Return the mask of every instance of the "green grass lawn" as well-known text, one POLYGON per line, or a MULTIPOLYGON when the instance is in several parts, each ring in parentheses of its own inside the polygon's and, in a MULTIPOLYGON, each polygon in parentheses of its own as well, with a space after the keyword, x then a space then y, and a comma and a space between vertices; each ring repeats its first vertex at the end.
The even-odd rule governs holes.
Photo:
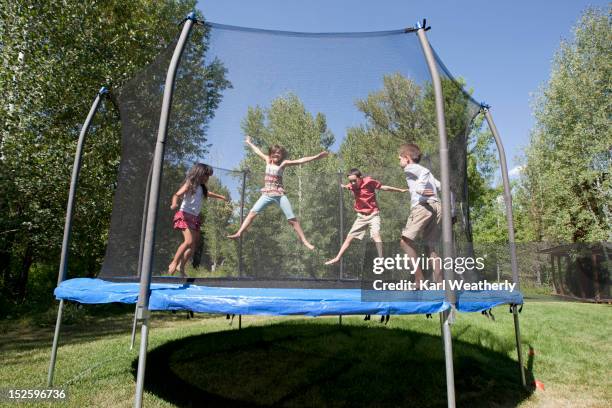
MULTIPOLYGON (((226 318, 203 315, 188 320, 185 313, 154 313, 150 338, 145 404, 149 407, 187 406, 191 399, 194 406, 446 406, 444 363, 437 316, 428 320, 423 315, 395 317, 385 327, 376 321, 364 322, 361 317, 344 317, 340 327, 337 318, 243 317, 243 330, 237 330, 237 321, 230 327, 226 318)), ((546 390, 522 389, 519 385, 512 319, 507 307, 495 308, 495 322, 479 314, 459 314, 453 329, 457 406, 489 406, 554 407, 563 406, 608 407, 612 405, 612 361, 611 328, 612 308, 606 305, 552 302, 525 304, 521 319, 525 360, 530 381, 537 379, 544 384, 546 390), (535 352, 528 357, 530 346, 535 352)), ((53 406, 90 407, 131 406, 134 390, 137 350, 128 350, 132 316, 128 313, 89 314, 71 307, 68 311, 61 339, 55 378, 55 386, 67 389, 68 402, 47 404, 53 406)), ((41 388, 45 386, 53 327, 50 313, 26 320, 0 322, 0 388, 41 388)))

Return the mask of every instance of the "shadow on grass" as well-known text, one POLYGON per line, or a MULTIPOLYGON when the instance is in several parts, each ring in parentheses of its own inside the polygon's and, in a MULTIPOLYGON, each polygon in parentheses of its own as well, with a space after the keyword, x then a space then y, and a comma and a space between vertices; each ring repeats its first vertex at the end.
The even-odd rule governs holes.
MULTIPOLYGON (((73 304, 68 304, 64 310, 60 336, 60 347, 70 344, 86 343, 108 337, 130 333, 132 328, 134 305, 113 304, 109 305, 88 305, 80 308, 73 304)), ((14 320, 0 321, 0 330, 3 334, 0 338, 0 352, 6 355, 40 349, 48 349, 50 353, 57 313, 57 306, 44 313, 35 314, 29 319, 24 321, 14 320)), ((189 316, 186 312, 178 312, 174 314, 167 312, 155 312, 155 324, 162 324, 188 320, 189 316)), ((198 315, 198 319, 216 318, 212 315, 198 315)), ((21 357, 15 357, 17 361, 21 357)))
MULTIPOLYGON (((407 330, 319 324, 290 323, 194 336, 167 343, 151 351, 147 359, 146 390, 178 406, 205 406, 209 407, 252 406, 406 406, 430 407, 446 406, 446 389, 444 356, 440 337, 407 330)), ((534 391, 521 388, 517 363, 505 354, 462 341, 454 341, 456 396, 458 406, 516 406, 534 391)), ((528 372, 528 385, 534 380, 528 372)), ((133 361, 134 374, 138 361, 133 361)))

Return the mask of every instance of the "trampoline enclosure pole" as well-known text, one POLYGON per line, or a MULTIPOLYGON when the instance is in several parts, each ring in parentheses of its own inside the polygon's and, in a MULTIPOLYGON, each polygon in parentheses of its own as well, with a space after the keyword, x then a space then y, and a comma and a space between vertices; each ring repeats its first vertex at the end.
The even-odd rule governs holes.
MULTIPOLYGON (((508 230, 508 235, 510 250, 512 274, 513 274, 513 281, 516 285, 517 290, 519 287, 519 280, 515 241, 513 221, 513 216, 512 199, 506 159, 505 151, 499 134, 491 114, 488 106, 483 105, 481 109, 484 114, 497 146, 500 160, 500 169, 502 174, 502 178, 504 190, 504 197, 508 230)), ((518 311, 516 305, 512 305, 512 310, 514 321, 516 342, 521 382, 523 386, 526 386, 526 380, 523 365, 523 361, 519 321, 518 311)))
MULTIPOLYGON (((343 244, 344 230, 344 194, 342 186, 343 176, 342 172, 338 172, 339 194, 339 242, 340 248, 343 244)), ((341 280, 343 279, 344 263, 342 257, 339 264, 339 279, 341 280)))
MULTIPOLYGON (((450 168, 445 120, 444 103, 442 86, 436 61, 426 35, 426 29, 418 24, 418 29, 416 32, 421 44, 427 63, 431 77, 435 95, 436 117, 439 141, 440 168, 442 200, 441 204, 442 210, 442 232, 443 258, 453 257, 452 238, 451 194, 450 187, 450 168)), ((454 294, 447 284, 446 298, 451 304, 455 304, 454 294)), ((452 279, 452 270, 444 268, 444 278, 447 282, 452 279)))
MULTIPOLYGON (((246 179, 248 170, 244 170, 242 174, 241 198, 240 201, 240 225, 242 225, 244 218, 244 208, 246 185, 246 179)), ((239 275, 241 278, 244 274, 243 253, 243 238, 241 234, 238 243, 238 263, 239 275)))
POLYGON ((448 309, 441 313, 440 314, 444 353, 445 357, 445 368, 447 379, 447 401, 448 407, 455 407, 455 399, 454 376, 453 357, 451 325, 453 316, 452 317, 453 309, 448 309), (452 381, 448 381, 449 375, 452 381))
POLYGON ((134 314, 132 329, 130 344, 130 350, 133 350, 135 342, 136 336, 137 324, 138 320, 137 318, 138 304, 137 304, 135 309, 134 314))
MULTIPOLYGON (((444 102, 441 82, 436 61, 426 35, 426 28, 417 22, 416 32, 421 44, 432 80, 435 95, 436 117, 439 140, 440 165, 442 198, 442 226, 443 258, 452 257, 452 232, 449 160, 447 138, 445 125, 444 102)), ((455 394, 452 343, 450 324, 451 313, 447 310, 441 314, 441 328, 444 344, 446 369, 447 401, 449 408, 455 408, 455 394)), ((448 284, 446 293, 447 299, 452 305, 456 302, 448 284)), ((447 282, 451 280, 451 270, 444 268, 444 280, 447 282)))
POLYGON ((94 116, 99 106, 102 96, 108 94, 107 88, 102 87, 99 91, 91 107, 87 117, 80 131, 73 167, 67 207, 65 225, 61 253, 60 264, 58 278, 58 286, 66 277, 68 256, 74 205, 74 199, 76 195, 76 190, 81 166, 83 145, 85 141, 85 137, 89 129, 94 116))
POLYGON ((512 310, 514 322, 515 332, 515 342, 516 340, 518 358, 521 383, 526 388, 526 381, 523 363, 522 353, 521 338, 519 320, 519 316, 517 308, 517 305, 512 305, 512 310))
POLYGON ((172 57, 166 77, 157 140, 154 155, 148 208, 142 262, 142 270, 140 280, 140 288, 137 311, 137 318, 142 322, 136 386, 134 403, 134 407, 138 408, 142 406, 148 337, 149 314, 148 310, 153 259, 155 231, 163 162, 165 144, 177 68, 191 29, 196 19, 193 11, 187 17, 172 57))
MULTIPOLYGON (((65 225, 64 229, 58 278, 58 287, 66 278, 69 247, 70 241, 75 197, 81 165, 83 149, 86 135, 100 103, 102 96, 108 94, 107 88, 102 87, 99 91, 92 105, 80 132, 76 150, 72 173, 66 213, 65 225)), ((62 299, 59 305, 53 342, 49 369, 47 385, 52 387, 61 322, 64 303, 62 299)))
POLYGON ((52 346, 51 359, 48 373, 47 386, 50 387, 53 385, 54 370, 56 361, 57 351, 61 324, 63 311, 64 301, 65 300, 61 299, 59 304, 57 317, 52 346))
POLYGON ((504 191, 504 200, 506 209, 506 213, 511 260, 511 265, 513 280, 518 290, 519 286, 519 282, 517 260, 513 221, 513 216, 512 199, 508 172, 505 151, 499 134, 488 107, 483 106, 482 109, 497 146, 500 162, 500 167, 504 191))
MULTIPOLYGON (((152 166, 150 166, 149 172, 147 178, 147 182, 144 200, 142 221, 141 222, 141 230, 139 251, 139 255, 137 268, 138 278, 140 278, 142 274, 142 261, 144 245, 144 240, 146 228, 147 212, 149 195, 150 191, 152 170, 152 166)), ((138 304, 136 304, 133 321, 131 339, 130 346, 130 350, 132 350, 134 346, 136 336, 137 324, 138 320, 137 316, 138 308, 138 304)))
POLYGON ((137 269, 138 277, 140 278, 142 271, 142 261, 144 246, 144 239, 146 231, 147 213, 151 183, 152 170, 152 166, 151 166, 148 173, 143 208, 143 214, 141 224, 141 230, 139 250, 139 255, 137 269))

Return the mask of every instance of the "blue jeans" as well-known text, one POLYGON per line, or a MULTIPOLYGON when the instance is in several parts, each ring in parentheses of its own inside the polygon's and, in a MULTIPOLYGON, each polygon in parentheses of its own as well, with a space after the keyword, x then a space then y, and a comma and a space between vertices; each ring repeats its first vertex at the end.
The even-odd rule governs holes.
POLYGON ((278 204, 283 212, 285 216, 289 221, 296 218, 292 210, 291 204, 288 199, 285 195, 271 196, 263 194, 257 201, 250 211, 258 214, 264 210, 268 206, 274 203, 278 204))

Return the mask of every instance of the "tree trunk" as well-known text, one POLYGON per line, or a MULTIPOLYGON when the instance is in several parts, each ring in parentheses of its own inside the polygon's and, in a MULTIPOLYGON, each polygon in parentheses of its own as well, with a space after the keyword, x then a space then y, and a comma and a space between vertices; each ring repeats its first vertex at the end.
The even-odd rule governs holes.
POLYGON ((30 243, 28 243, 24 254, 20 269, 19 274, 17 281, 16 293, 18 301, 24 301, 26 296, 26 291, 28 280, 29 270, 33 262, 33 252, 32 247, 30 243))

